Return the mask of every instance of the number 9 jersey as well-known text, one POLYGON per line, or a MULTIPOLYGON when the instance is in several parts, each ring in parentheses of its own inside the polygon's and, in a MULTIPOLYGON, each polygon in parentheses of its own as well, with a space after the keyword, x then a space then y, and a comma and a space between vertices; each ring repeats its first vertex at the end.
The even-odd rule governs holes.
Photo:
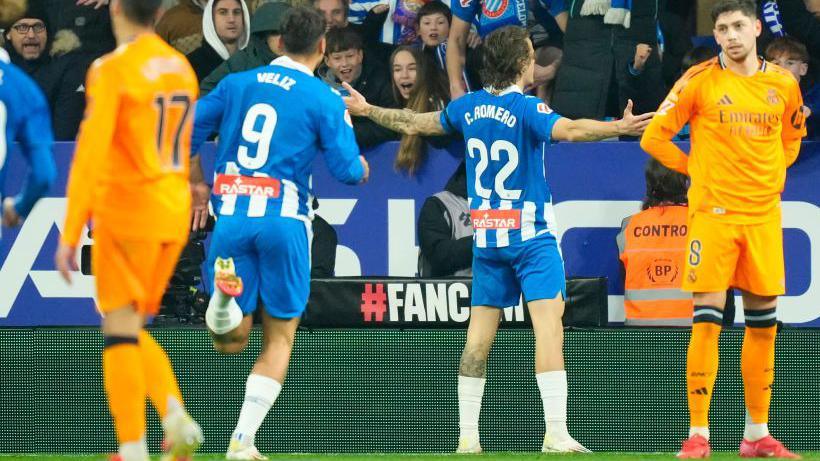
POLYGON ((463 133, 466 144, 467 183, 470 210, 474 231, 474 243, 477 248, 499 248, 517 244, 544 234, 555 236, 555 221, 550 189, 546 182, 544 157, 546 146, 550 142, 553 125, 561 118, 538 98, 523 95, 519 87, 511 86, 496 96, 484 90, 469 93, 451 102, 441 114, 441 123, 445 131, 463 133))
POLYGON ((313 160, 319 154, 324 155, 328 168, 335 178, 344 183, 357 184, 364 175, 350 118, 339 94, 313 75, 307 67, 284 56, 273 61, 271 65, 227 76, 216 88, 198 103, 195 119, 193 147, 195 153, 208 136, 217 130, 220 134, 214 168, 215 174, 212 201, 217 216, 231 216, 257 218, 279 216, 308 221, 312 219, 310 173, 313 160))

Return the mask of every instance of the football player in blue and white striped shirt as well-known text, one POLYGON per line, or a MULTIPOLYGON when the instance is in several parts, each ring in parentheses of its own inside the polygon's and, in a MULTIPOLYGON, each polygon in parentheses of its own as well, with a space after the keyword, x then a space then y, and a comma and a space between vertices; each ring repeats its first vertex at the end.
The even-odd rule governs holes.
POLYGON ((629 103, 621 120, 606 122, 562 118, 536 97, 524 95, 522 90, 533 83, 534 51, 526 29, 508 25, 493 32, 485 39, 483 80, 486 87, 451 102, 443 111, 420 114, 404 110, 386 109, 372 106, 350 88, 351 96, 344 100, 352 114, 368 117, 386 127, 405 134, 432 135, 459 133, 465 137, 468 194, 474 231, 472 306, 466 344, 461 359, 458 385, 460 424, 459 452, 468 453, 480 452, 478 420, 485 381, 487 358, 497 330, 502 308, 517 304, 521 293, 527 303, 535 334, 535 371, 544 406, 546 431, 542 447, 543 452, 584 452, 589 451, 569 435, 566 424, 567 382, 562 353, 563 339, 561 318, 564 310, 565 278, 563 263, 556 238, 556 228, 550 191, 545 178, 544 159, 552 141, 594 141, 621 135, 640 135, 653 114, 633 115, 629 103))

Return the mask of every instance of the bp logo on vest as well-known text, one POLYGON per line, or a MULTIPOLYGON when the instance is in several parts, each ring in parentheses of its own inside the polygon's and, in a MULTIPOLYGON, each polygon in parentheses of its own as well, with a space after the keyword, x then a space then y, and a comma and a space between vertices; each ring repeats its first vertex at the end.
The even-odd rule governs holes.
POLYGON ((654 284, 668 284, 672 283, 677 279, 679 272, 679 268, 677 263, 671 259, 667 258, 655 258, 646 269, 647 278, 654 284))

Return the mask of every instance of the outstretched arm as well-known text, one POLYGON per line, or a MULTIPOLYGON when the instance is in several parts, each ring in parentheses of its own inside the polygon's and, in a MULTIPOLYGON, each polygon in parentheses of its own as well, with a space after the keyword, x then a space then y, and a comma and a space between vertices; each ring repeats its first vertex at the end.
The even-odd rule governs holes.
POLYGON ((654 112, 637 115, 632 114, 632 101, 629 100, 624 111, 624 115, 622 119, 608 122, 586 119, 573 120, 565 118, 558 120, 552 128, 552 139, 575 142, 596 141, 622 135, 631 136, 640 136, 649 124, 654 112))
POLYGON ((364 97, 347 83, 343 83, 343 87, 349 92, 350 96, 344 97, 343 99, 351 115, 367 117, 380 125, 400 133, 410 135, 442 135, 447 133, 441 123, 441 111, 422 113, 417 113, 413 111, 404 109, 387 109, 369 104, 364 97))

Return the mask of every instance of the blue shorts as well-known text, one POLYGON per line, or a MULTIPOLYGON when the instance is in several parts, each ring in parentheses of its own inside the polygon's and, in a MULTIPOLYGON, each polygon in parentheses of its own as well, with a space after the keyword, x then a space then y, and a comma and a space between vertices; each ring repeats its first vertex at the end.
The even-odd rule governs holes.
POLYGON ((544 235, 503 248, 473 248, 472 306, 506 307, 516 305, 522 292, 526 302, 541 299, 554 299, 559 293, 565 298, 566 283, 563 263, 555 238, 550 235, 544 235))
POLYGON ((237 274, 243 281, 243 294, 236 299, 245 316, 255 311, 260 297, 267 313, 274 318, 289 319, 301 316, 306 307, 310 290, 310 243, 312 236, 310 224, 297 219, 281 217, 266 217, 254 218, 223 216, 218 220, 213 233, 207 259, 208 280, 213 284, 215 258, 233 258, 237 274))

